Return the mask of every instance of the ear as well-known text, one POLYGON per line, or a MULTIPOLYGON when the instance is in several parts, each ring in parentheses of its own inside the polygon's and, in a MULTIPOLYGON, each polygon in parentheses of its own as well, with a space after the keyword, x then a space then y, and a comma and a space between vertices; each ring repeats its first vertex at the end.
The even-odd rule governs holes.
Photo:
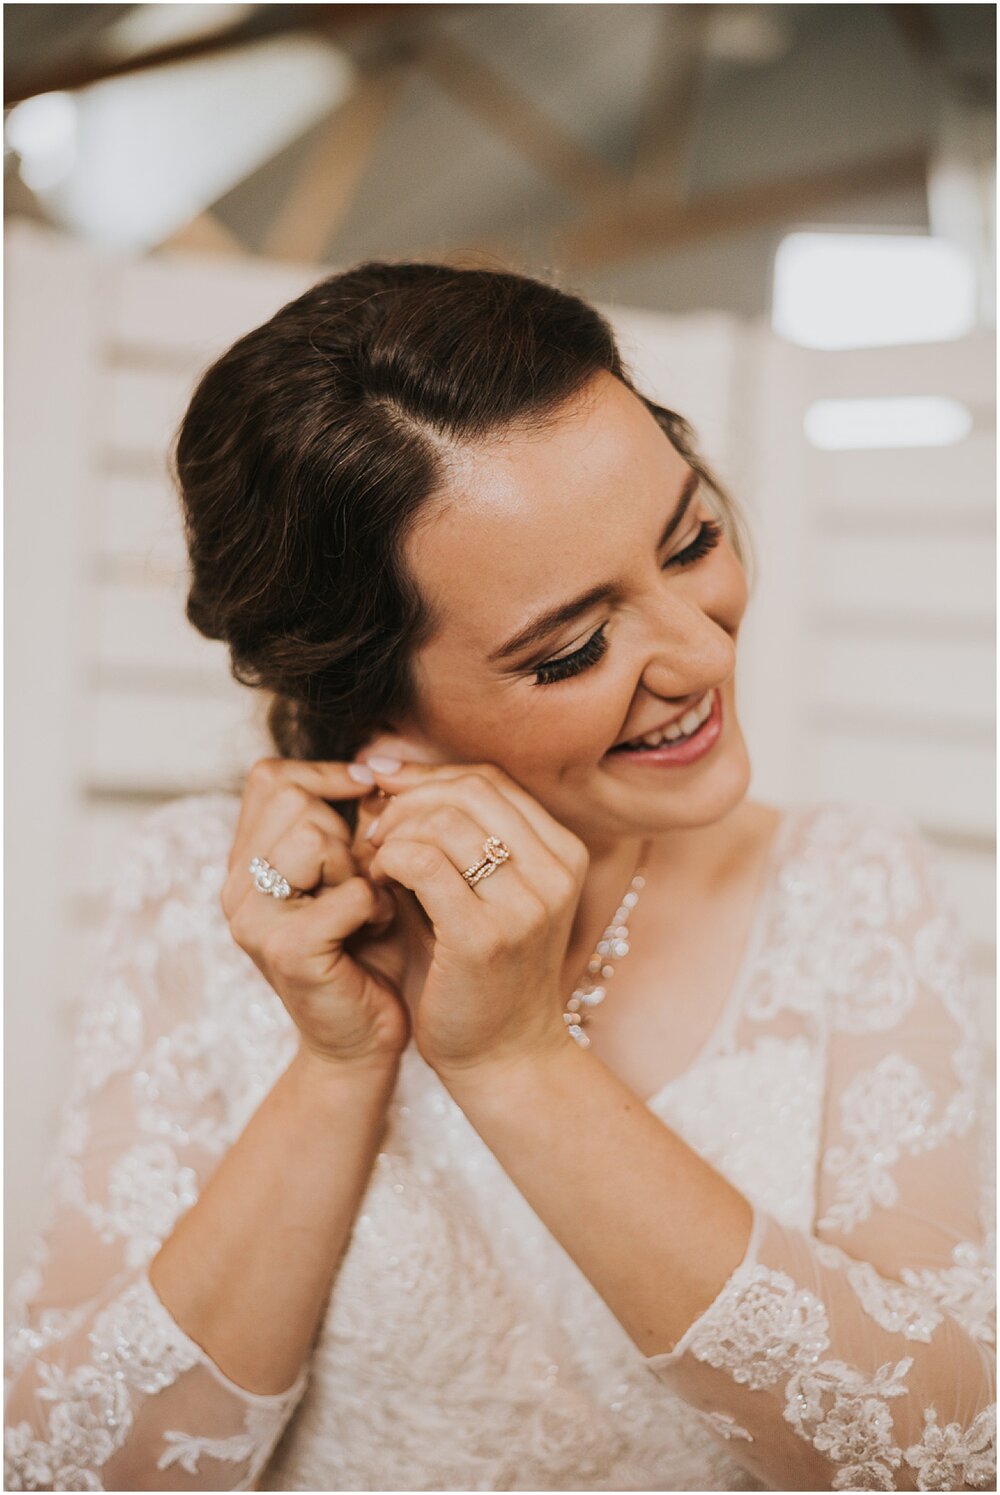
POLYGON ((374 755, 394 757, 404 762, 434 763, 446 763, 452 760, 418 729, 409 727, 399 731, 387 726, 378 728, 358 750, 356 757, 362 762, 374 755))

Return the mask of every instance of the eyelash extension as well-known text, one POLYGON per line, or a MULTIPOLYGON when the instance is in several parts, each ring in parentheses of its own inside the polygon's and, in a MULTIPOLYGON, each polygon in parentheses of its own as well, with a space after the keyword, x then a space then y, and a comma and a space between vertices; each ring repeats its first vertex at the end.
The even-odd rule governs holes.
MULTIPOLYGON (((533 684, 544 685, 564 680, 596 664, 609 647, 605 634, 606 624, 602 624, 577 651, 535 667, 533 684)), ((715 520, 703 521, 694 541, 667 561, 663 569, 688 565, 700 559, 716 546, 722 536, 723 526, 715 520)))
POLYGON ((605 635, 606 624, 602 624, 588 640, 575 652, 536 667, 534 683, 540 685, 549 684, 567 678, 595 664, 605 653, 608 645, 605 635))

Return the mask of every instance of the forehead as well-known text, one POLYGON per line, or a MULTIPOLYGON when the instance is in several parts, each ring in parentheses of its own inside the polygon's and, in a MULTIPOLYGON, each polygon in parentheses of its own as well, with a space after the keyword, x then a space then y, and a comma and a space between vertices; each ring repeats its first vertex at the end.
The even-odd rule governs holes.
POLYGON ((611 375, 601 374, 540 431, 510 434, 449 454, 447 485, 407 541, 406 556, 412 575, 439 622, 437 639, 460 636, 466 645, 487 653, 531 614, 622 575, 639 546, 654 544, 690 468, 638 398, 611 375))

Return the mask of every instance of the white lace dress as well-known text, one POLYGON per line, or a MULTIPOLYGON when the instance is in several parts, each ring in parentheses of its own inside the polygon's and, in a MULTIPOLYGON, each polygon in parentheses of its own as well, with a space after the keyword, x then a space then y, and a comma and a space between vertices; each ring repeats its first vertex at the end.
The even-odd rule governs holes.
POLYGON ((740 977, 721 1021, 690 1067, 647 1104, 747 1196, 755 1221, 745 1258, 671 1353, 645 1357, 521 1195, 414 1047, 405 1053, 376 1163, 308 1362, 286 1395, 254 1396, 226 1378, 162 1307, 145 1276, 149 1261, 292 1056, 296 1033, 280 1001, 230 935, 218 902, 240 801, 230 794, 188 795, 148 813, 115 872, 100 964, 79 1028, 76 1076, 52 1173, 52 1214, 9 1303, 6 1489, 538 1490, 995 1489, 995 1302, 992 1091, 966 979, 963 941, 934 856, 907 817, 829 801, 784 811, 740 977))

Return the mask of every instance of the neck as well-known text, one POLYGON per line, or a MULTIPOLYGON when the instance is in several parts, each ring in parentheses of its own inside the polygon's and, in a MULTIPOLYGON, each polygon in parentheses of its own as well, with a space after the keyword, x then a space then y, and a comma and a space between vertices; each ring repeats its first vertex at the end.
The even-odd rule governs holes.
MULTIPOLYGON (((638 836, 588 843, 591 860, 576 911, 566 955, 564 974, 572 986, 579 978, 634 875, 646 836, 638 836)), ((709 888, 732 841, 734 824, 732 816, 725 816, 721 821, 702 826, 680 828, 652 835, 647 858, 646 876, 649 882, 655 877, 656 897, 659 904, 672 901, 672 890, 685 891, 689 898, 693 887, 709 888)))
POLYGON ((634 837, 603 844, 599 849, 591 847, 591 859, 575 914, 565 960, 565 969, 570 987, 578 980, 602 933, 629 887, 630 880, 636 871, 645 837, 634 837))

